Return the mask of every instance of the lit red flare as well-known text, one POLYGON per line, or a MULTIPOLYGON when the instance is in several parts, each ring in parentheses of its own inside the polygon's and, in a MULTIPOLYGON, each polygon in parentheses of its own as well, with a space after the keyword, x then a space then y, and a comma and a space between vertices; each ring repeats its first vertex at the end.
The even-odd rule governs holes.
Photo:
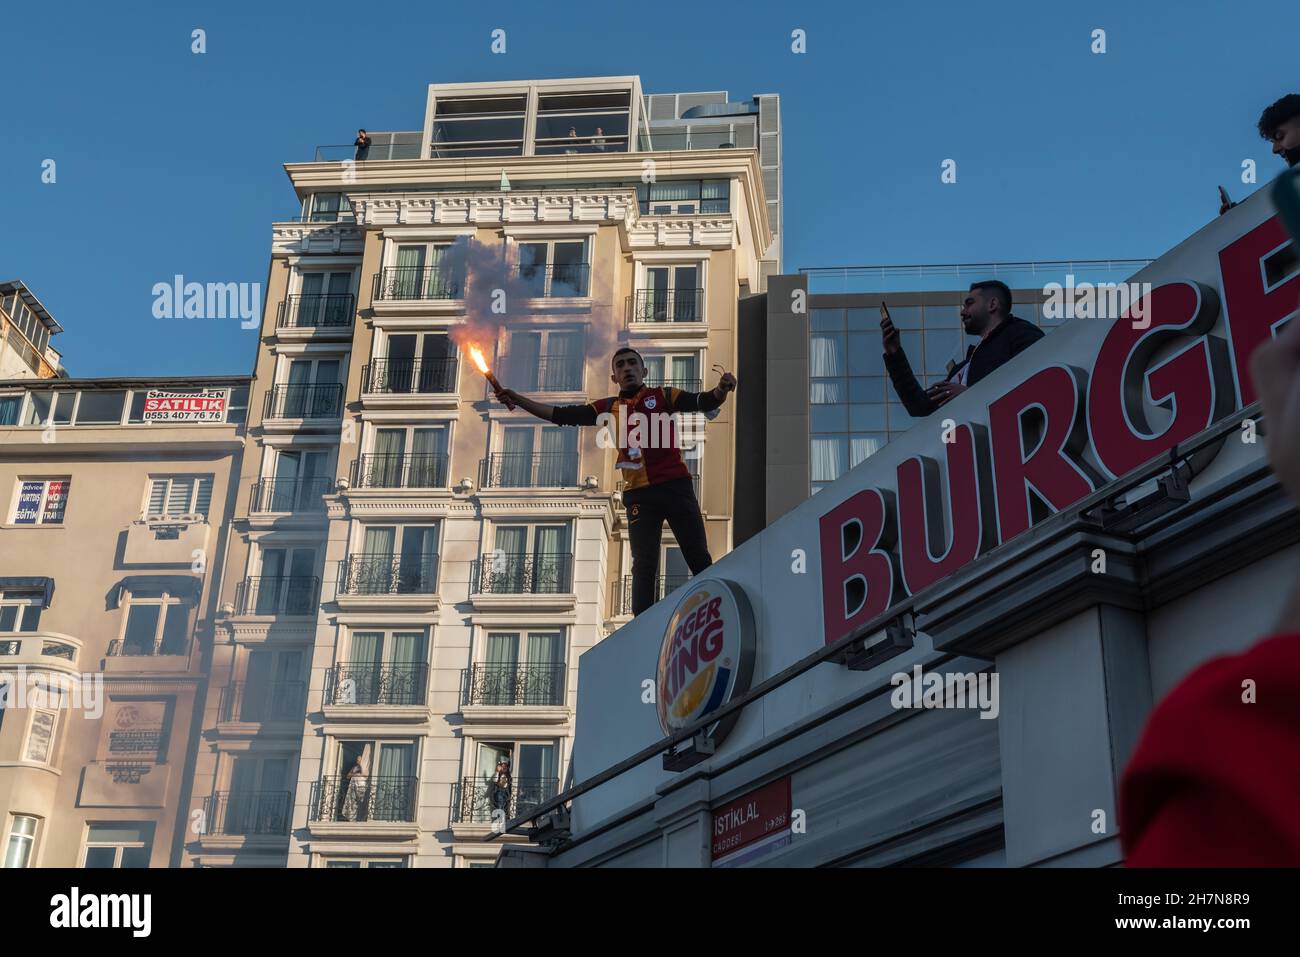
POLYGON ((488 366, 482 349, 475 345, 469 345, 468 352, 471 360, 478 369, 487 379, 498 399, 504 403, 511 412, 516 406, 502 395, 503 388, 500 383, 490 370, 488 366))

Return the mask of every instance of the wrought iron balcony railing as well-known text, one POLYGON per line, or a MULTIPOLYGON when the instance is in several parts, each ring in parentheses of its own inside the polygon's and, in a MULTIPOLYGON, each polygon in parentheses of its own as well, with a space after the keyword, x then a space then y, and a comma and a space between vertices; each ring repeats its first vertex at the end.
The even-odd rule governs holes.
POLYGON ((421 705, 426 699, 428 664, 420 662, 377 664, 348 664, 336 665, 327 672, 325 694, 325 702, 332 705, 421 705))
POLYGON ((491 824, 496 819, 509 820, 527 813, 531 809, 554 797, 558 792, 558 778, 514 778, 509 787, 498 786, 495 782, 480 778, 465 778, 453 785, 451 823, 491 824), (504 819, 498 814, 493 814, 498 811, 504 813, 504 819))
POLYGON ((627 323, 684 322, 703 322, 704 289, 699 288, 674 290, 650 289, 636 289, 634 295, 626 298, 627 323))
POLYGON ((238 722, 301 721, 305 713, 307 687, 304 681, 267 682, 266 681, 233 682, 222 688, 219 705, 219 719, 224 722, 238 722))
POLYGON ((430 359, 399 359, 383 358, 375 360, 363 367, 364 392, 374 394, 409 394, 448 393, 456 391, 457 359, 453 357, 430 359))
POLYGON ((345 328, 351 326, 354 314, 355 296, 349 294, 300 294, 290 295, 278 305, 277 328, 345 328))
POLYGON ((510 388, 522 393, 549 392, 579 392, 583 390, 584 366, 585 360, 582 356, 530 355, 502 355, 500 359, 501 375, 510 388))
POLYGON ((320 822, 414 822, 419 778, 402 776, 379 776, 357 775, 350 779, 343 776, 326 776, 313 785, 312 802, 312 820, 320 822))
MULTIPOLYGON (((633 614, 632 599, 632 576, 628 575, 622 577, 620 581, 616 582, 612 615, 629 615, 633 614)), ((655 580, 654 601, 658 601, 689 580, 691 576, 658 576, 655 580)))
POLYGON ((307 385, 278 385, 271 387, 266 396, 264 419, 338 417, 341 413, 343 387, 339 382, 307 385))
POLYGON ((588 263, 543 265, 518 264, 512 271, 524 294, 532 298, 575 298, 588 296, 588 282, 590 267, 588 263))
POLYGON ((431 594, 437 590, 437 556, 396 556, 387 553, 377 554, 363 554, 347 557, 339 563, 338 592, 344 595, 431 594))
POLYGON ((353 463, 353 488, 434 488, 447 486, 448 457, 443 454, 409 454, 384 453, 363 455, 353 463))
POLYGON ((700 378, 667 378, 648 376, 645 381, 645 385, 649 387, 672 387, 688 392, 698 393, 703 390, 700 378))
POLYGON ((487 594, 563 594, 572 591, 572 553, 538 553, 531 555, 509 555, 490 557, 476 561, 472 576, 479 592, 487 594))
POLYGON ((321 579, 314 577, 251 576, 244 579, 237 588, 235 604, 239 614, 304 616, 315 615, 321 579))
POLYGON ((324 510, 323 496, 329 493, 333 485, 333 479, 321 477, 304 479, 264 479, 254 484, 251 489, 249 509, 251 513, 286 513, 324 510))
POLYGON ((574 451, 549 453, 494 453, 482 460, 480 488, 551 488, 574 487, 578 485, 579 455, 574 451))
POLYGON ((237 835, 288 835, 292 808, 292 794, 286 791, 221 791, 204 799, 203 812, 204 834, 237 835))
POLYGON ((161 639, 136 640, 131 638, 110 640, 106 653, 108 657, 146 657, 169 656, 187 656, 190 650, 190 641, 186 639, 169 639, 165 637, 161 639))
POLYGON ((493 706, 559 706, 564 704, 567 667, 564 663, 552 664, 513 664, 479 663, 462 670, 462 704, 493 706))
POLYGON ((462 298, 464 294, 465 280, 464 270, 441 266, 427 267, 406 267, 396 266, 382 268, 374 277, 373 299, 382 301, 399 300, 452 300, 462 298))

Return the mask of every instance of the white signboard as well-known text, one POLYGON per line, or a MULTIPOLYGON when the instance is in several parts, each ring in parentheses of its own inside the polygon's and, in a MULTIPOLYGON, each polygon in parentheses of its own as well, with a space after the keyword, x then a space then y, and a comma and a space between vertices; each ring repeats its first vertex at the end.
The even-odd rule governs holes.
POLYGON ((225 422, 228 410, 230 389, 210 390, 177 392, 158 390, 147 391, 142 419, 146 422, 225 422))

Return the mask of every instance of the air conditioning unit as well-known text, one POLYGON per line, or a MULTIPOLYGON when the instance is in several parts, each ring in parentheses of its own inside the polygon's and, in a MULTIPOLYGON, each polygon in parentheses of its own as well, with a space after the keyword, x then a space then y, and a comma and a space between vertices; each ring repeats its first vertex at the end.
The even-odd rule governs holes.
POLYGON ((191 514, 170 515, 154 514, 147 514, 142 521, 151 527, 163 525, 187 525, 205 522, 206 518, 203 514, 195 513, 191 514))

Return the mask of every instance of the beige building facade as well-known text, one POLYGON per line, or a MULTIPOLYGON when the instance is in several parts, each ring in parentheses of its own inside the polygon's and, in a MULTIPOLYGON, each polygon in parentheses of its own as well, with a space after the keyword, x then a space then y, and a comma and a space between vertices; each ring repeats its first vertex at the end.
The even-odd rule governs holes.
MULTIPOLYGON (((423 130, 376 134, 366 157, 328 156, 285 167, 304 208, 300 220, 274 224, 264 321, 190 806, 205 830, 188 835, 183 859, 191 866, 465 867, 492 863, 494 822, 557 793, 568 771, 579 655, 630 619, 630 560, 614 456, 591 431, 557 427, 499 405, 452 338, 471 330, 504 385, 553 405, 610 395, 609 359, 626 342, 646 355, 651 381, 698 392, 717 383, 710 366, 737 367, 737 299, 762 289, 776 246, 757 145, 655 150, 637 77, 431 85, 423 130), (497 320, 480 293, 498 281, 517 301, 497 320)), ((714 558, 731 549, 736 423, 730 402, 704 427, 691 461, 714 558)), ((686 579, 685 566, 666 528, 659 572, 665 594, 686 579)))
POLYGON ((216 596, 215 577, 225 560, 226 530, 237 488, 249 378, 208 379, 14 379, 0 382, 0 726, 0 862, 5 867, 161 867, 178 865, 192 778, 189 772, 205 684, 216 596))

